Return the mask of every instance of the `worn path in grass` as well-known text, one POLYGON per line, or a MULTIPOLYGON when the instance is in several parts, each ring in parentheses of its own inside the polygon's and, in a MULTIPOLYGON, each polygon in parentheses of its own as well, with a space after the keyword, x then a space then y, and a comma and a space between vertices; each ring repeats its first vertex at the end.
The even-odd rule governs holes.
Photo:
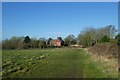
POLYGON ((94 62, 91 60, 89 55, 82 49, 63 48, 55 48, 57 49, 52 49, 34 50, 4 50, 3 53, 3 61, 4 69, 3 67, 4 77, 16 77, 33 78, 97 78, 95 77, 100 78, 114 77, 116 76, 109 75, 102 65, 98 62, 94 62), (45 58, 41 59, 38 58, 43 55, 44 55, 45 55, 45 58), (8 62, 11 63, 6 66, 5 66, 8 62), (18 69, 18 67, 19 67, 21 68, 18 69), (17 68, 16 70, 13 69, 17 68))

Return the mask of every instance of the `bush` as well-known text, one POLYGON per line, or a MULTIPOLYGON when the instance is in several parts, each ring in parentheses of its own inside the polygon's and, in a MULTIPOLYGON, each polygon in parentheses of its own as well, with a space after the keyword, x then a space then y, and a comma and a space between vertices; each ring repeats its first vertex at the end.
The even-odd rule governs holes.
POLYGON ((110 39, 110 43, 116 44, 118 42, 114 39, 110 39))
POLYGON ((106 35, 104 35, 101 39, 101 43, 108 42, 110 41, 110 38, 106 35))
POLYGON ((105 58, 105 56, 109 58, 117 58, 118 56, 118 46, 116 44, 110 43, 105 43, 103 44, 96 44, 95 46, 91 47, 88 48, 89 51, 94 54, 100 56, 104 56, 105 58))
POLYGON ((118 34, 115 38, 117 42, 118 46, 120 46, 120 34, 118 34))

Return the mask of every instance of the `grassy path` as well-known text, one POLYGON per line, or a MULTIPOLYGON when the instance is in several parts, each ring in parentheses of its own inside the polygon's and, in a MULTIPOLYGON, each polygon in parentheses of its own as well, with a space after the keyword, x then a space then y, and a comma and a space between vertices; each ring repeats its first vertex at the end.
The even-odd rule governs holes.
POLYGON ((102 78, 113 77, 115 76, 108 75, 106 71, 105 71, 103 66, 98 62, 93 62, 90 58, 90 56, 86 54, 84 50, 80 49, 62 48, 58 49, 54 49, 36 50, 15 50, 9 51, 7 50, 3 51, 3 65, 4 65, 3 69, 4 73, 4 77, 15 77, 38 78, 102 78), (45 55, 45 58, 43 59, 39 59, 39 58, 41 55, 45 55), (20 69, 14 70, 12 69, 20 67, 20 69), (6 64, 9 62, 11 64, 6 64))

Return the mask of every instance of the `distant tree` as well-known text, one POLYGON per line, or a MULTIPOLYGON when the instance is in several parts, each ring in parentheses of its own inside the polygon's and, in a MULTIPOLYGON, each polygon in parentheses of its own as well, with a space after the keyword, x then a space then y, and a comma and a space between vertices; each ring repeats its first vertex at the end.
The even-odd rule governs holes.
POLYGON ((39 48, 46 48, 47 46, 45 41, 39 41, 39 48))
POLYGON ((23 42, 25 37, 19 37, 18 49, 23 49, 24 47, 24 46, 23 42))
POLYGON ((26 36, 24 40, 24 43, 30 43, 31 41, 32 40, 28 37, 30 36, 26 36))
POLYGON ((120 46, 120 34, 119 34, 118 35, 117 34, 115 38, 116 40, 118 45, 120 46))
POLYGON ((10 44, 9 46, 9 40, 7 39, 5 40, 3 40, 2 43, 2 49, 9 49, 10 44))
POLYGON ((41 38, 38 40, 47 42, 47 39, 45 38, 41 38))
POLYGON ((115 32, 116 34, 117 30, 114 25, 109 25, 105 27, 108 28, 108 33, 109 31, 110 38, 114 38, 115 36, 115 32))
POLYGON ((56 38, 62 41, 62 37, 58 37, 56 38))
POLYGON ((2 42, 0 42, 0 51, 2 48, 2 42))
POLYGON ((93 27, 86 28, 79 34, 77 38, 78 38, 79 42, 79 44, 80 44, 87 47, 89 46, 93 46, 95 44, 103 42, 109 42, 110 41, 114 43, 115 42, 114 39, 116 31, 117 31, 114 25, 109 25, 104 27, 98 28, 91 28, 93 27))
POLYGON ((26 36, 24 39, 23 44, 24 42, 24 48, 27 49, 31 47, 31 38, 30 40, 29 36, 26 36))
POLYGON ((78 43, 77 42, 77 40, 76 40, 74 35, 69 35, 64 39, 65 45, 69 45, 67 46, 74 44, 78 43))
POLYGON ((78 36, 79 40, 79 44, 85 47, 90 46, 91 38, 91 37, 88 31, 87 31, 80 33, 78 36))
POLYGON ((47 44, 50 44, 50 42, 52 39, 53 38, 49 38, 47 42, 47 44))
POLYGON ((101 39, 101 41, 102 43, 107 42, 111 41, 110 40, 110 38, 106 35, 104 35, 101 39))
POLYGON ((31 41, 31 47, 34 48, 38 48, 39 46, 39 40, 32 38, 31 41))
POLYGON ((105 35, 109 37, 110 38, 114 38, 115 36, 115 32, 116 34, 117 30, 114 25, 110 25, 103 27, 98 30, 100 36, 103 37, 105 35))
POLYGON ((117 40, 120 40, 120 34, 119 34, 115 36, 116 41, 117 40))
POLYGON ((47 40, 44 38, 40 38, 39 41, 39 48, 46 48, 47 46, 47 40))
POLYGON ((17 37, 15 36, 9 39, 7 39, 2 41, 2 48, 5 49, 20 49, 24 47, 22 47, 23 45, 23 41, 21 37, 17 37))

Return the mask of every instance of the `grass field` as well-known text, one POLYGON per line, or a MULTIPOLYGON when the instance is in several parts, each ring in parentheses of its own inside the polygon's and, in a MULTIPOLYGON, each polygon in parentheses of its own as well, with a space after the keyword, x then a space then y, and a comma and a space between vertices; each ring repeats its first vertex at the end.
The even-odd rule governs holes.
POLYGON ((90 57, 83 49, 67 48, 54 48, 56 49, 51 49, 27 50, 3 50, 2 60, 3 64, 2 66, 3 68, 2 74, 3 72, 3 77, 18 78, 102 78, 113 77, 117 77, 117 75, 113 75, 109 74, 100 62, 96 62, 92 61, 90 57))

